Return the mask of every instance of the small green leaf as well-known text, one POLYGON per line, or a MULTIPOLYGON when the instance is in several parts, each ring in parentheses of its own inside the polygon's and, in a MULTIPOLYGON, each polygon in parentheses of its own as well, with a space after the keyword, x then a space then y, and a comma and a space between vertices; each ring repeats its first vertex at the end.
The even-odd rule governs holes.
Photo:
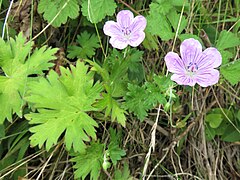
POLYGON ((218 128, 221 123, 223 119, 221 114, 209 114, 207 115, 205 120, 207 121, 205 122, 208 122, 211 128, 218 128))
POLYGON ((148 98, 147 92, 145 88, 146 87, 141 87, 137 85, 129 84, 128 87, 129 92, 128 92, 124 98, 125 100, 124 106, 131 112, 133 112, 140 120, 144 120, 144 119, 147 115, 147 111, 153 106, 147 102, 149 97, 148 98))
POLYGON ((125 161, 124 166, 122 170, 119 169, 115 170, 114 175, 114 180, 130 180, 134 179, 130 176, 130 172, 128 164, 127 164, 125 161))
POLYGON ((72 158, 71 161, 76 163, 73 167, 77 170, 74 172, 75 176, 75 178, 78 178, 85 179, 88 174, 90 174, 90 179, 93 180, 97 180, 100 174, 101 167, 103 163, 103 151, 104 145, 97 142, 98 143, 93 142, 89 147, 88 146, 85 153, 81 153, 72 158))
POLYGON ((118 105, 117 101, 113 100, 112 103, 112 121, 116 121, 115 120, 119 123, 120 123, 124 128, 126 123, 126 119, 125 115, 126 111, 124 109, 120 108, 119 103, 118 105))
POLYGON ((132 84, 128 84, 128 91, 124 97, 125 100, 124 107, 135 114, 142 122, 147 115, 147 111, 151 109, 159 103, 162 104, 166 104, 167 102, 164 94, 161 93, 161 87, 160 89, 156 82, 157 81, 152 82, 147 82, 142 86, 140 86, 132 84))
POLYGON ((234 85, 237 84, 240 80, 240 75, 239 71, 240 67, 240 59, 238 60, 237 60, 221 67, 220 70, 225 79, 229 81, 232 84, 230 85, 234 85))
POLYGON ((84 16, 92 23, 97 23, 101 21, 108 15, 108 16, 112 16, 115 11, 115 10, 117 6, 114 0, 83 0, 82 2, 82 6, 81 10, 84 16))
POLYGON ((171 10, 173 9, 173 1, 175 0, 156 0, 156 2, 152 2, 150 5, 150 14, 151 12, 152 11, 157 12, 163 14, 163 15, 167 15, 170 11, 171 10))
MULTIPOLYGON (((169 12, 167 17, 171 24, 174 29, 175 33, 177 31, 178 25, 180 18, 180 14, 178 14, 176 10, 172 10, 170 13, 169 12)), ((186 18, 183 15, 182 17, 178 31, 178 34, 182 34, 181 33, 185 28, 186 27, 188 22, 186 18)))
POLYGON ((90 58, 95 55, 95 53, 96 49, 100 47, 99 41, 96 35, 94 34, 90 34, 86 31, 84 31, 84 32, 77 36, 77 44, 78 42, 79 46, 69 46, 68 49, 68 53, 70 53, 66 56, 69 58, 81 58, 85 59, 86 58, 90 58))
POLYGON ((110 158, 114 166, 116 166, 117 162, 117 161, 121 160, 122 156, 125 156, 126 154, 126 152, 119 147, 119 141, 121 137, 120 133, 116 133, 116 131, 115 130, 111 128, 110 131, 110 144, 108 146, 108 150, 110 158))
MULTIPOLYGON (((240 133, 237 131, 236 131, 235 127, 234 127, 231 125, 227 127, 224 133, 221 137, 222 140, 228 142, 235 142, 240 141, 240 133)), ((240 129, 239 125, 237 128, 240 129)))
POLYGON ((205 132, 206 138, 208 141, 213 140, 216 135, 215 129, 212 128, 208 125, 210 124, 206 124, 205 128, 205 132))
POLYGON ((229 32, 225 30, 221 32, 218 39, 216 46, 219 50, 222 50, 233 47, 240 45, 240 40, 238 36, 231 32, 229 32))

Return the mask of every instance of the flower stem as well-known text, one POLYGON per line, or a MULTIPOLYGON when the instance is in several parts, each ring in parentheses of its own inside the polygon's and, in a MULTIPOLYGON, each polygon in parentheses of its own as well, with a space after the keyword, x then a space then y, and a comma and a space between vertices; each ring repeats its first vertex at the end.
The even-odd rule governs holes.
POLYGON ((99 40, 101 48, 105 58, 106 60, 106 54, 103 47, 99 33, 98 29, 96 25, 96 23, 94 23, 94 26, 99 40))

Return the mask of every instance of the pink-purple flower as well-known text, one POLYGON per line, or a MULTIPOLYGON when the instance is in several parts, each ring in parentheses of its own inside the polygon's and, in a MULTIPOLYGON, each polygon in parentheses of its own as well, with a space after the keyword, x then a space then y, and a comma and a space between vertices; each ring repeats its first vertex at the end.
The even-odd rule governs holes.
POLYGON ((134 18, 134 16, 132 12, 128 10, 121 10, 117 15, 117 22, 111 21, 107 21, 104 26, 103 30, 105 34, 111 37, 109 43, 115 48, 119 49, 123 49, 127 47, 129 45, 133 47, 136 47, 144 40, 145 36, 144 30, 146 26, 146 18, 143 16, 139 15, 134 18))
POLYGON ((219 79, 219 70, 213 69, 220 66, 222 62, 222 58, 220 53, 217 49, 212 47, 208 48, 203 51, 200 42, 192 38, 183 41, 180 48, 181 59, 178 54, 173 52, 169 52, 165 57, 165 60, 168 71, 173 73, 171 79, 181 85, 185 85, 194 86, 196 83, 203 87, 211 86, 217 83, 219 79))

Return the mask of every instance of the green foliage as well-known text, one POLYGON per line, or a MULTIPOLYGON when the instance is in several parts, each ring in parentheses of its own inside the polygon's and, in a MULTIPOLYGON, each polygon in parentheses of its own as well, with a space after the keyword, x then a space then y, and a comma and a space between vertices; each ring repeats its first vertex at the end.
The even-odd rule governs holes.
POLYGON ((115 129, 110 128, 110 144, 108 146, 108 150, 107 150, 109 154, 111 160, 114 166, 116 166, 117 162, 117 161, 121 160, 122 156, 125 156, 126 154, 124 150, 123 150, 119 147, 121 142, 120 143, 121 137, 121 133, 119 132, 117 133, 115 129))
MULTIPOLYGON (((158 35, 162 40, 166 41, 173 38, 175 34, 173 31, 172 33, 172 26, 176 33, 177 30, 178 24, 180 18, 180 14, 178 13, 177 12, 176 6, 183 6, 183 2, 171 0, 157 0, 156 2, 152 2, 150 5, 150 9, 149 14, 147 17, 148 25, 146 31, 152 34, 153 35, 158 35)), ((183 31, 187 24, 187 20, 183 15, 181 21, 178 32, 179 35, 183 31)))
MULTIPOLYGON (((238 36, 231 32, 224 30, 223 32, 222 30, 217 41, 216 46, 221 53, 222 57, 222 61, 223 61, 222 65, 224 65, 228 63, 230 59, 234 57, 234 54, 229 50, 227 50, 227 49, 239 46, 240 44, 240 40, 238 36)), ((223 76, 228 80, 227 76, 223 76)))
POLYGON ((30 78, 29 75, 43 74, 42 73, 43 70, 47 70, 54 65, 48 61, 55 59, 54 55, 58 49, 51 49, 44 46, 39 49, 35 49, 31 54, 32 48, 32 43, 29 42, 25 44, 26 39, 20 33, 16 38, 16 40, 12 39, 9 41, 5 42, 0 38, 0 65, 5 75, 0 75, 0 124, 2 124, 6 117, 10 122, 12 119, 12 114, 16 113, 20 117, 22 117, 22 108, 25 104, 25 100, 23 98, 25 95, 25 93, 29 86, 29 81, 33 81, 38 78, 30 78))
POLYGON ((67 57, 70 58, 90 58, 95 55, 95 50, 100 47, 99 41, 96 35, 94 34, 90 34, 86 31, 84 31, 84 32, 77 36, 77 44, 78 42, 79 46, 69 46, 68 49, 68 53, 69 53, 67 57))
POLYGON ((92 23, 97 23, 103 20, 107 15, 110 16, 115 12, 116 7, 117 7, 115 2, 113 1, 115 0, 90 0, 92 1, 87 0, 83 0, 81 6, 82 4, 82 6, 81 10, 84 16, 92 23))
POLYGON ((223 120, 222 115, 223 114, 208 114, 206 117, 205 121, 208 122, 211 128, 218 128, 222 121, 223 120))
POLYGON ((73 167, 77 170, 73 173, 75 174, 75 178, 80 178, 85 179, 88 174, 90 173, 90 179, 93 180, 97 180, 99 176, 103 161, 103 155, 104 145, 99 143, 92 142, 90 146, 88 146, 85 153, 81 153, 72 158, 71 161, 76 163, 73 167))
POLYGON ((111 113, 111 120, 113 121, 116 119, 121 125, 125 126, 126 117, 125 116, 126 110, 122 109, 117 99, 117 98, 121 97, 125 95, 127 91, 126 87, 128 82, 132 81, 141 82, 143 78, 143 67, 141 63, 143 52, 139 51, 135 49, 131 49, 130 51, 125 54, 114 49, 110 56, 107 58, 102 67, 95 62, 87 61, 93 66, 94 70, 101 75, 106 92, 102 94, 102 99, 95 105, 100 109, 105 109, 105 116, 109 116, 111 113))
POLYGON ((225 30, 223 31, 221 31, 221 32, 218 39, 216 46, 219 50, 223 50, 229 48, 236 47, 234 46, 239 46, 240 44, 240 40, 238 36, 231 32, 229 32, 225 30))
POLYGON ((230 85, 234 85, 238 83, 239 81, 240 83, 240 75, 239 71, 240 67, 240 60, 237 60, 233 62, 228 64, 221 67, 220 70, 225 79, 229 81, 232 84, 230 85))
POLYGON ((32 147, 38 145, 40 148, 46 140, 46 149, 49 150, 52 146, 56 144, 60 136, 64 133, 64 138, 67 149, 70 150, 73 146, 73 150, 81 152, 84 151, 86 146, 84 141, 90 141, 89 135, 92 139, 96 139, 95 129, 98 125, 94 119, 88 114, 88 112, 98 110, 92 106, 100 96, 102 88, 101 84, 97 82, 94 85, 93 78, 94 74, 92 71, 88 72, 88 66, 84 65, 84 63, 79 61, 75 67, 71 65, 70 69, 60 68, 61 72, 61 77, 55 71, 50 71, 46 79, 42 77, 38 82, 30 82, 30 89, 28 93, 27 101, 32 103, 34 107, 39 111, 37 112, 28 114, 24 117, 31 121, 29 123, 35 125, 30 130, 33 134, 30 138, 32 147))
POLYGON ((124 166, 122 170, 119 169, 115 170, 114 176, 114 180, 130 180, 134 179, 130 176, 130 172, 129 167, 127 163, 124 163, 124 166))
POLYGON ((240 140, 240 135, 239 131, 240 127, 240 120, 237 115, 236 113, 236 115, 231 111, 227 109, 223 109, 224 113, 218 108, 214 108, 216 109, 212 109, 207 115, 205 119, 206 123, 206 128, 205 130, 206 136, 208 140, 212 140, 216 135, 220 136, 221 140, 229 142, 233 142, 238 141, 240 140), (229 121, 229 120, 232 122, 231 124, 229 121), (234 126, 232 124, 233 122, 234 126), (225 116, 224 114, 225 112, 225 116), (227 118, 228 116, 228 120, 227 118))
POLYGON ((71 159, 71 161, 76 163, 74 166, 75 170, 76 168, 75 174, 75 178, 80 178, 85 179, 85 178, 89 173, 90 175, 90 179, 98 179, 102 167, 106 170, 112 165, 109 161, 109 156, 114 166, 116 167, 117 161, 121 160, 122 156, 126 155, 125 151, 120 148, 121 133, 119 132, 117 133, 114 129, 110 128, 110 142, 108 146, 108 149, 104 151, 104 144, 102 144, 98 142, 92 142, 90 146, 87 147, 85 152, 77 154, 74 158, 71 159))
POLYGON ((78 0, 53 0, 40 0, 39 4, 38 5, 38 11, 39 13, 43 13, 43 18, 48 21, 49 24, 54 18, 54 21, 52 22, 52 26, 57 27, 61 26, 61 24, 65 24, 67 22, 68 18, 74 19, 78 17, 79 13, 79 4, 78 0), (60 11, 60 13, 56 18, 56 16, 60 11))
POLYGON ((172 81, 168 78, 159 76, 155 76, 153 82, 147 82, 142 86, 140 86, 132 84, 128 84, 128 91, 124 97, 125 101, 126 101, 124 104, 125 108, 132 112, 142 121, 147 115, 147 111, 151 109, 157 105, 158 103, 161 104, 165 105, 167 102, 166 98, 167 94, 169 97, 168 90, 173 87, 173 85, 172 81))

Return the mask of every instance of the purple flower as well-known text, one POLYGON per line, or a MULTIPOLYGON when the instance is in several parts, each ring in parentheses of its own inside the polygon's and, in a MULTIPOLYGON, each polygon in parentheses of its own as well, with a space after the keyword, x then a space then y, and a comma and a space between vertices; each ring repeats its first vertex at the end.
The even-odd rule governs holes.
POLYGON ((133 47, 136 47, 144 40, 145 36, 144 30, 146 26, 146 20, 144 16, 139 15, 134 18, 133 14, 131 11, 127 10, 121 10, 117 15, 117 22, 111 21, 107 21, 104 26, 103 30, 106 35, 111 36, 110 40, 110 44, 115 48, 119 49, 123 49, 127 47, 127 45, 129 45, 133 47))
POLYGON ((219 71, 215 69, 221 65, 222 59, 221 55, 217 49, 212 47, 208 48, 203 51, 200 42, 192 38, 183 41, 180 47, 181 59, 176 52, 170 52, 165 56, 165 60, 168 71, 175 73, 171 77, 171 79, 181 85, 185 85, 194 86, 196 83, 203 87, 211 86, 217 83, 219 79, 219 71))

